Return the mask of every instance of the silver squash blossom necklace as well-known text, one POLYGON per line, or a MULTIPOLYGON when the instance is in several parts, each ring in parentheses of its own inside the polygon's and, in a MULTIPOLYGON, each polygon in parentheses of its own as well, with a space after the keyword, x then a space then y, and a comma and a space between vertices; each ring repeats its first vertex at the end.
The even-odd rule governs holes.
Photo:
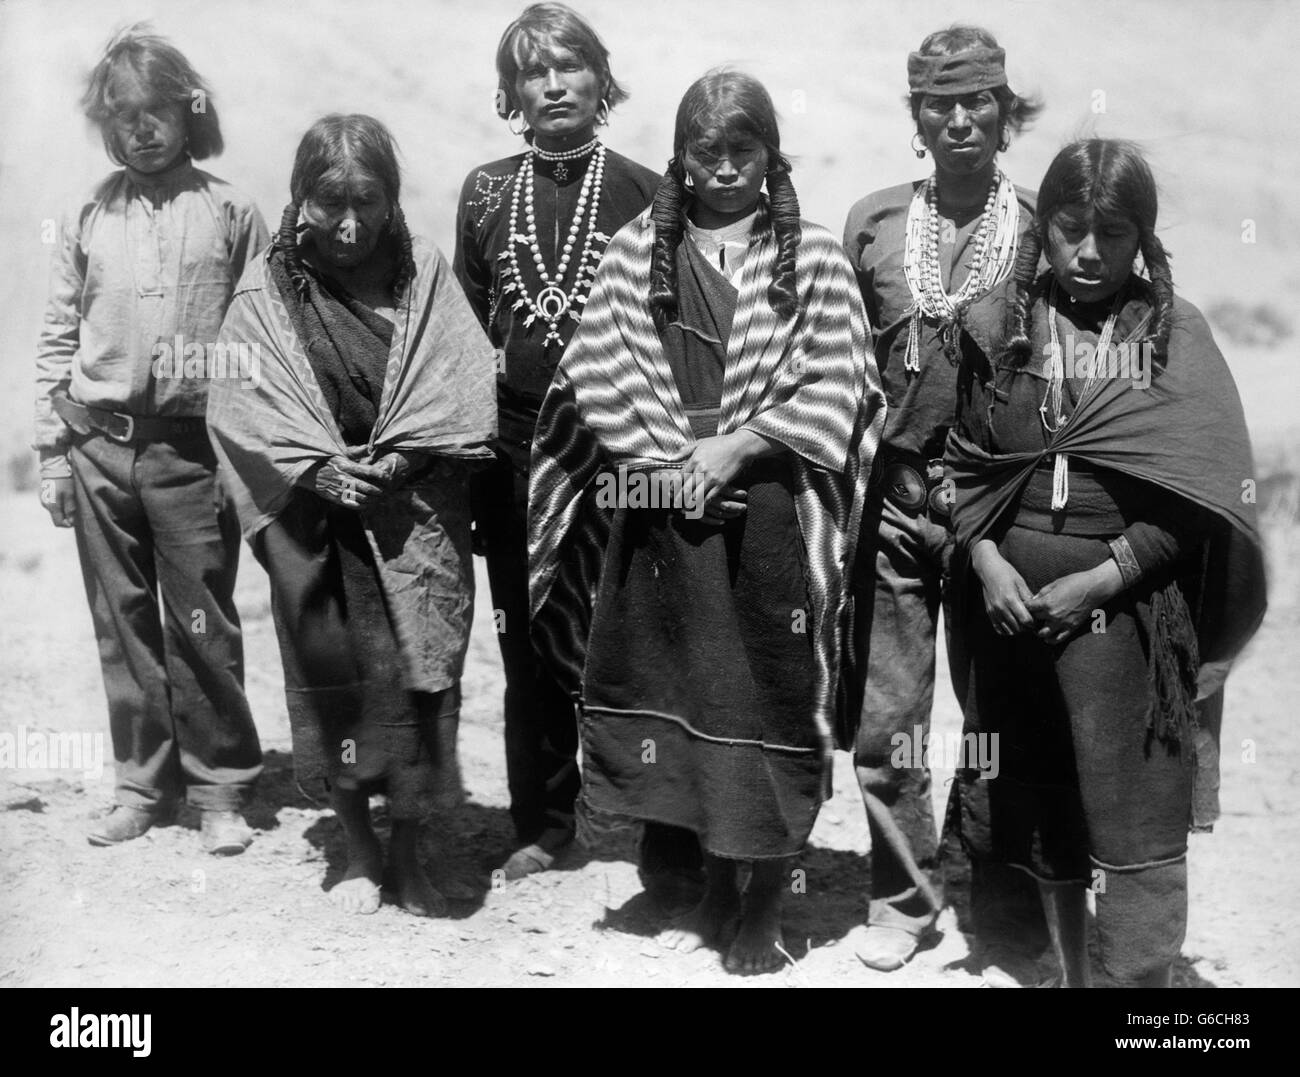
POLYGON ((533 147, 526 154, 517 174, 512 195, 509 242, 498 258, 505 262, 503 293, 517 293, 511 310, 528 310, 523 323, 526 328, 539 318, 549 326, 543 345, 564 344, 559 330, 566 315, 580 321, 580 307, 585 303, 601 250, 592 249, 595 240, 609 241, 596 227, 605 163, 606 147, 595 138, 584 145, 570 151, 550 152, 533 147), (580 190, 576 208, 553 275, 547 269, 538 238, 534 206, 534 158, 556 163, 555 176, 562 183, 568 175, 565 163, 593 154, 580 190), (527 246, 542 287, 533 295, 528 292, 519 264, 517 246, 527 246), (563 285, 572 263, 574 267, 571 286, 566 291, 563 285), (576 263, 573 256, 585 229, 576 263), (521 207, 524 224, 521 229, 521 207))

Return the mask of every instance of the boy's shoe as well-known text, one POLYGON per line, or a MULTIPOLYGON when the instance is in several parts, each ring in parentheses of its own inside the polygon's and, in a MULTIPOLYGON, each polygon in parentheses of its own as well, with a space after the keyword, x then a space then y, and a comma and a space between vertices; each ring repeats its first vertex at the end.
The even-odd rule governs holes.
POLYGON ((121 804, 115 805, 107 816, 97 822, 87 834, 88 842, 95 846, 104 847, 121 844, 140 837, 155 825, 166 825, 175 819, 175 804, 170 802, 164 802, 155 807, 145 808, 121 804))
POLYGON ((237 811, 202 810, 201 815, 201 831, 203 845, 206 851, 214 855, 239 855, 250 845, 254 834, 237 811))

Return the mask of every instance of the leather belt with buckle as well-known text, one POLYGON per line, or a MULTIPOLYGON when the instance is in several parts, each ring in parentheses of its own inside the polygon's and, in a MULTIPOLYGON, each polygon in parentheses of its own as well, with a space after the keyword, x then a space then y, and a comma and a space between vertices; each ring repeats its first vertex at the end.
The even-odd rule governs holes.
POLYGON ((52 400, 53 409, 73 430, 83 434, 97 431, 120 443, 128 443, 136 441, 167 440, 206 435, 206 420, 200 417, 185 417, 137 416, 80 404, 63 395, 55 395, 52 400))

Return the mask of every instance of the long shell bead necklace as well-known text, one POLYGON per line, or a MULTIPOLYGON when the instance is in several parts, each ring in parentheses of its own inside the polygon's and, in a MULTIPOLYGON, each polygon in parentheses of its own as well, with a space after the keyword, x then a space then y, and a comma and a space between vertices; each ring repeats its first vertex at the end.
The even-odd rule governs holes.
MULTIPOLYGON (((1047 295, 1047 314, 1049 326, 1050 353, 1047 374, 1047 386, 1040 409, 1040 420, 1047 435, 1055 435, 1064 424, 1064 355, 1058 330, 1057 283, 1053 277, 1047 295)), ((1068 467, 1068 453, 1057 452, 1054 459, 1051 509, 1055 512, 1066 508, 1069 494, 1068 467)), ((1120 301, 1117 293, 1110 312, 1102 328, 1093 355, 1104 357, 1108 355, 1119 315, 1120 301)), ((1099 363, 1094 357, 1080 399, 1091 389, 1098 376, 1099 363)))
POLYGON ((930 177, 916 192, 909 208, 903 268, 913 300, 904 368, 915 373, 920 370, 920 331, 923 317, 940 322, 940 334, 947 356, 955 358, 963 318, 968 307, 1007 277, 1014 265, 1018 241, 1018 206, 1013 185, 1001 170, 996 170, 986 199, 966 280, 951 296, 943 288, 939 251, 940 222, 936 176, 930 177))
POLYGON ((595 240, 608 240, 596 227, 605 166, 606 146, 594 140, 573 150, 554 153, 533 148, 526 153, 516 177, 511 201, 510 238, 506 250, 497 257, 507 263, 502 276, 510 278, 502 287, 502 293, 517 293, 511 310, 528 310, 522 324, 527 327, 540 318, 549 327, 542 345, 563 345, 560 327, 566 315, 578 321, 602 250, 592 249, 595 240), (539 243, 534 206, 534 157, 557 162, 556 175, 563 182, 560 169, 566 161, 579 159, 589 154, 593 155, 580 189, 575 213, 559 255, 559 260, 553 275, 548 271, 539 243), (520 267, 517 246, 528 247, 541 286, 535 295, 528 293, 520 267), (565 291, 564 282, 586 226, 573 274, 572 285, 565 291))

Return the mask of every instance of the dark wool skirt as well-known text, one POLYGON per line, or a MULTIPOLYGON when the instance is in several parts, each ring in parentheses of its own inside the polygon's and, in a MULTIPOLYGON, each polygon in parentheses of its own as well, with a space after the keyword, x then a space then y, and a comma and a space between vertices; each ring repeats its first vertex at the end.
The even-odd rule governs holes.
MULTIPOLYGON (((1044 881, 1075 881, 1094 889, 1103 966, 1118 980, 1132 980, 1175 960, 1186 933, 1186 856, 1194 767, 1192 746, 1172 750, 1150 735, 1148 654, 1151 636, 1150 585, 1140 584, 1105 607, 1104 631, 1094 631, 1091 619, 1064 645, 1049 646, 1030 633, 1008 638, 993 634, 977 581, 972 577, 965 627, 971 674, 964 707, 965 732, 994 737, 999 772, 989 781, 970 771, 960 772, 960 822, 963 845, 974 858, 1016 865, 1044 881)), ((1106 541, 1012 527, 1000 545, 1001 554, 1020 572, 1032 592, 1068 573, 1090 569, 1110 556, 1106 541)))
POLYGON ((824 760, 811 709, 815 675, 804 554, 792 496, 788 463, 774 459, 755 466, 742 482, 750 492, 746 515, 717 528, 664 510, 621 509, 615 517, 593 616, 582 699, 584 769, 582 810, 586 821, 599 827, 602 815, 658 822, 696 831, 704 850, 722 857, 751 860, 794 855, 804 846, 820 805, 824 760))
POLYGON ((392 817, 410 820, 455 803, 462 794, 455 750, 459 708, 459 685, 435 693, 405 691, 400 652, 369 543, 357 512, 332 506, 307 490, 295 490, 289 505, 258 537, 254 552, 270 576, 273 616, 282 657, 297 779, 305 786, 322 781, 342 789, 387 794, 392 817))

